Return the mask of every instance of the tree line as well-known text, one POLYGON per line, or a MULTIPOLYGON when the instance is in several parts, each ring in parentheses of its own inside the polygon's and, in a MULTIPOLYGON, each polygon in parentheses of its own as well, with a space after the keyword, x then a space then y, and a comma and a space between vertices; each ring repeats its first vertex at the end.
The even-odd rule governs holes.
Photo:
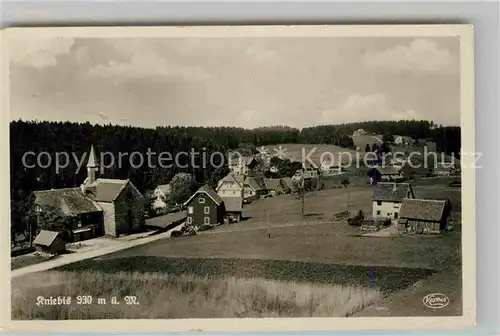
MULTIPOLYGON (((10 122, 10 177, 12 222, 13 226, 20 230, 25 226, 26 218, 30 213, 27 205, 32 191, 55 188, 78 187, 84 180, 87 173, 85 168, 86 158, 80 170, 72 155, 81 160, 93 144, 97 152, 126 153, 167 152, 174 156, 182 152, 190 152, 194 147, 198 152, 213 153, 227 153, 232 150, 237 150, 244 154, 256 153, 259 146, 292 143, 317 144, 332 144, 348 148, 353 148, 352 140, 348 136, 360 128, 373 133, 394 134, 410 136, 416 138, 430 138, 436 142, 438 150, 447 153, 460 149, 460 127, 438 127, 429 121, 378 121, 309 127, 301 130, 283 125, 256 128, 250 129, 235 127, 195 127, 165 126, 149 129, 129 126, 105 125, 96 125, 88 123, 20 121, 10 122), (65 166, 56 171, 54 164, 43 168, 37 164, 35 155, 46 151, 50 156, 57 152, 69 152, 70 158, 65 166), (25 158, 26 152, 31 152, 36 154, 25 158)), ((213 164, 203 163, 203 158, 201 154, 192 159, 182 156, 178 162, 167 169, 159 167, 151 167, 147 164, 137 166, 127 159, 121 161, 121 166, 115 165, 108 168, 99 176, 109 178, 130 179, 141 192, 153 189, 158 185, 168 183, 177 173, 187 173, 192 174, 196 185, 208 183, 214 186, 227 172, 227 165, 217 168, 223 158, 214 157, 213 164)), ((295 167, 288 163, 284 163, 278 168, 283 175, 289 175, 295 167)), ((44 165, 49 158, 44 157, 44 165)))

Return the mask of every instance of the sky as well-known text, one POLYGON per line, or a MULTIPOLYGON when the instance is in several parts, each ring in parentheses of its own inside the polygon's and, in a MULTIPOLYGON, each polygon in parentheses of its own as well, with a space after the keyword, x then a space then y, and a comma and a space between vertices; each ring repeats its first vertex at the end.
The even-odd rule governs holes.
POLYGON ((10 41, 10 119, 86 122, 150 127, 174 125, 257 127, 275 125, 287 125, 300 128, 318 125, 378 120, 425 119, 443 125, 460 125, 460 105, 459 40, 454 37, 335 37, 241 38, 76 38, 27 39, 10 41))

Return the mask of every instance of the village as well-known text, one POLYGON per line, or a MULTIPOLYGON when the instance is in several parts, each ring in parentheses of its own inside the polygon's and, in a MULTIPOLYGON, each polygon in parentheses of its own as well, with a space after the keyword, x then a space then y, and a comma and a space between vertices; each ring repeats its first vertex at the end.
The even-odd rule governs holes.
MULTIPOLYGON (((80 187, 72 188, 34 191, 37 217, 46 220, 54 220, 55 216, 67 218, 71 226, 68 230, 60 232, 42 229, 34 239, 23 235, 15 240, 12 245, 14 251, 23 245, 33 261, 19 262, 21 266, 44 261, 67 252, 85 251, 96 241, 124 239, 128 236, 138 238, 160 233, 169 237, 192 236, 205 231, 213 231, 229 226, 242 228, 266 228, 270 239, 273 226, 314 223, 343 223, 364 235, 391 237, 418 234, 437 234, 452 230, 460 216, 452 216, 452 201, 443 193, 415 192, 415 185, 430 184, 453 188, 460 187, 460 163, 449 156, 449 162, 436 162, 429 168, 410 168, 406 160, 390 160, 374 167, 351 168, 333 160, 318 162, 300 162, 292 176, 276 177, 280 161, 271 151, 245 156, 229 157, 228 172, 214 187, 204 184, 197 188, 180 204, 169 201, 173 189, 169 183, 162 184, 145 196, 128 180, 109 179, 96 176, 99 167, 98 156, 92 145, 87 164, 87 177, 80 187), (293 204, 294 210, 278 215, 268 215, 278 206, 279 200, 293 204), (315 198, 327 203, 332 194, 344 195, 341 206, 339 202, 317 209, 315 198), (364 196, 357 199, 352 195, 361 191, 364 196)), ((353 133, 352 138, 358 149, 365 148, 365 154, 377 150, 385 144, 380 136, 366 134, 362 129, 353 133)), ((414 140, 408 137, 394 136, 390 146, 408 151, 415 147, 414 140)), ((17 265, 16 260, 29 260, 28 255, 13 258, 13 265, 17 265)), ((424 146, 432 147, 432 142, 424 146)))

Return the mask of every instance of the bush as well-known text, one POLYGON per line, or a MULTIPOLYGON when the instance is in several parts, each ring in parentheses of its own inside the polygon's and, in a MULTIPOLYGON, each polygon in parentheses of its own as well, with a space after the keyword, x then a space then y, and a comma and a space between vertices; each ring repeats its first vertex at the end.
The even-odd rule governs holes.
POLYGON ((172 231, 171 236, 172 237, 179 237, 183 235, 183 232, 178 230, 174 230, 176 231, 172 231))

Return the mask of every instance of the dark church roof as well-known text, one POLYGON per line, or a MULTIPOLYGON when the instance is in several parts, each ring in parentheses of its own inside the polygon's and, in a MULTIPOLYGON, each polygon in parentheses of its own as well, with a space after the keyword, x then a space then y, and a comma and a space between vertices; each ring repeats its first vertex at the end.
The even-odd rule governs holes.
POLYGON ((93 198, 96 202, 111 202, 115 201, 122 191, 129 180, 112 179, 106 179, 98 178, 95 182, 89 185, 87 189, 90 193, 88 196, 93 198))
POLYGON ((83 194, 81 188, 67 188, 65 189, 56 189, 40 191, 35 191, 34 194, 36 198, 36 203, 41 206, 51 207, 58 210, 60 216, 72 216, 87 213, 98 212, 102 211, 97 204, 83 194))
POLYGON ((373 200, 376 201, 402 202, 404 198, 406 198, 409 191, 413 197, 413 192, 409 183, 392 183, 380 182, 375 185, 373 200))

